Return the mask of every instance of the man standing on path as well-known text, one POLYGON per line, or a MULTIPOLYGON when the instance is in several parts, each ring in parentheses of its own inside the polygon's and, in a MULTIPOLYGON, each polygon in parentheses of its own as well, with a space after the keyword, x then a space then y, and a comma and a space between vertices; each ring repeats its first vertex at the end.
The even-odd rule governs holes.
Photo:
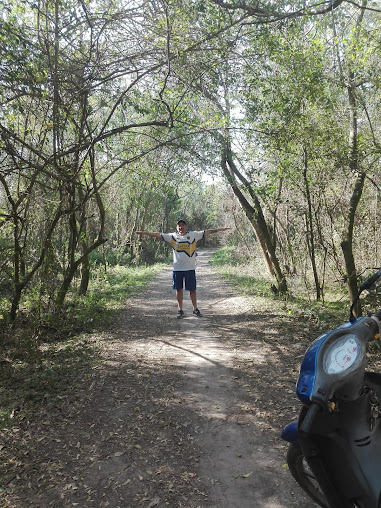
POLYGON ((136 231, 135 233, 139 235, 145 235, 156 238, 161 238, 172 245, 173 253, 173 287, 176 291, 176 295, 178 306, 177 318, 181 318, 184 316, 183 307, 183 289, 185 280, 185 289, 189 291, 191 300, 193 307, 193 314, 198 317, 202 316, 197 306, 196 283, 195 267, 196 257, 196 243, 204 237, 214 233, 228 230, 229 228, 208 229, 200 231, 188 231, 185 220, 182 219, 177 222, 176 232, 172 233, 162 233, 156 232, 136 231))

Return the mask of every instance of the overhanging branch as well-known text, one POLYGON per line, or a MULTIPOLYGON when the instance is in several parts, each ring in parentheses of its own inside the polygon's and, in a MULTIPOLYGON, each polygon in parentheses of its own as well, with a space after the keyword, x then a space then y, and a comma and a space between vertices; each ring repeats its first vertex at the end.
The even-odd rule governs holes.
POLYGON ((291 12, 283 12, 264 7, 257 1, 250 3, 244 1, 232 3, 221 0, 210 0, 215 4, 222 8, 229 10, 241 10, 250 16, 257 18, 263 22, 270 21, 275 21, 289 18, 293 18, 305 16, 312 16, 323 15, 334 10, 346 1, 344 0, 329 0, 308 5, 305 5, 304 7, 291 12))

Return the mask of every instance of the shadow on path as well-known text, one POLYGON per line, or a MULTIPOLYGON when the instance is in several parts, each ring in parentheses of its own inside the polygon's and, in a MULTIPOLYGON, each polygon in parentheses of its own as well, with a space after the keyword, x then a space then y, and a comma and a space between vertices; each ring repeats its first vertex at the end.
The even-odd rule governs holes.
POLYGON ((190 300, 184 301, 185 318, 177 321, 175 296, 171 286, 171 268, 165 269, 144 292, 131 299, 111 330, 100 338, 101 362, 83 377, 80 391, 61 401, 62 405, 50 414, 43 412, 40 422, 28 422, 22 440, 24 447, 17 451, 20 465, 27 454, 32 467, 10 480, 6 488, 14 503, 6 504, 7 508, 64 508, 68 507, 125 508, 309 508, 313 505, 300 490, 285 467, 286 445, 278 438, 283 425, 294 418, 297 405, 294 394, 298 362, 303 347, 295 339, 288 341, 276 326, 279 317, 255 310, 253 301, 239 295, 215 274, 208 263, 209 250, 200 250, 198 258, 198 297, 202 318, 193 317, 190 300))
MULTIPOLYGON (((198 466, 199 474, 207 491, 208 504, 200 505, 222 508, 275 508, 310 507, 314 505, 301 493, 285 466, 285 447, 280 441, 281 419, 277 420, 277 411, 266 411, 273 395, 274 383, 255 391, 255 376, 274 378, 278 375, 279 366, 285 359, 274 338, 279 334, 273 327, 277 320, 275 315, 253 315, 252 303, 246 298, 240 296, 215 274, 208 263, 209 250, 199 252, 197 270, 199 308, 203 314, 203 318, 192 317, 190 301, 184 303, 185 319, 175 320, 176 308, 174 294, 170 288, 170 270, 161 274, 152 284, 142 299, 135 300, 134 307, 143 310, 142 300, 149 304, 143 319, 143 329, 154 331, 151 342, 161 349, 166 356, 166 361, 174 368, 180 368, 184 377, 181 384, 176 390, 176 396, 192 421, 193 438, 200 454, 198 466), (250 376, 241 366, 249 361, 250 376), (156 312, 163 316, 163 323, 157 323, 156 312), (266 339, 273 339, 270 346, 266 339)), ((295 382, 295 376, 287 381, 288 398, 295 382)), ((143 341, 141 345, 142 354, 148 344, 143 341)))

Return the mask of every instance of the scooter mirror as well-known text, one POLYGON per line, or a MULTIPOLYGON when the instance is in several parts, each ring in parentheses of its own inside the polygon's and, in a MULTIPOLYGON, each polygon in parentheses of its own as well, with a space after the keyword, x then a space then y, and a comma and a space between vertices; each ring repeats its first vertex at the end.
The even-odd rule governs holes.
POLYGON ((355 318, 353 311, 356 304, 362 291, 370 289, 375 282, 381 277, 381 270, 379 270, 367 279, 361 284, 358 292, 351 306, 350 311, 349 321, 352 322, 356 319, 355 318))
POLYGON ((364 290, 370 289, 373 284, 381 277, 381 270, 379 270, 363 282, 360 286, 360 292, 362 292, 364 290))

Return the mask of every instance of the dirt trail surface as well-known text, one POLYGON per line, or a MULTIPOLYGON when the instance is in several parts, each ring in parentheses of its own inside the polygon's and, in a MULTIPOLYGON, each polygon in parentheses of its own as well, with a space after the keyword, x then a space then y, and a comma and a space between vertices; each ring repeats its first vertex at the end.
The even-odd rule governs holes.
POLYGON ((6 500, 0 503, 2 507, 100 507, 123 508, 152 507, 191 508, 202 507, 225 508, 304 508, 315 506, 300 490, 285 467, 286 446, 279 437, 282 427, 298 414, 294 390, 299 363, 306 346, 306 339, 290 334, 286 316, 255 308, 255 301, 241 296, 215 274, 208 262, 209 250, 199 251, 197 268, 199 307, 203 314, 202 319, 192 316, 190 300, 184 302, 185 318, 176 320, 176 305, 171 283, 171 268, 164 270, 143 293, 131 299, 110 331, 101 338, 101 360, 83 379, 83 386, 68 399, 63 399, 60 411, 42 413, 42 420, 17 429, 29 443, 27 457, 19 450, 18 460, 24 462, 7 481, 6 500))

